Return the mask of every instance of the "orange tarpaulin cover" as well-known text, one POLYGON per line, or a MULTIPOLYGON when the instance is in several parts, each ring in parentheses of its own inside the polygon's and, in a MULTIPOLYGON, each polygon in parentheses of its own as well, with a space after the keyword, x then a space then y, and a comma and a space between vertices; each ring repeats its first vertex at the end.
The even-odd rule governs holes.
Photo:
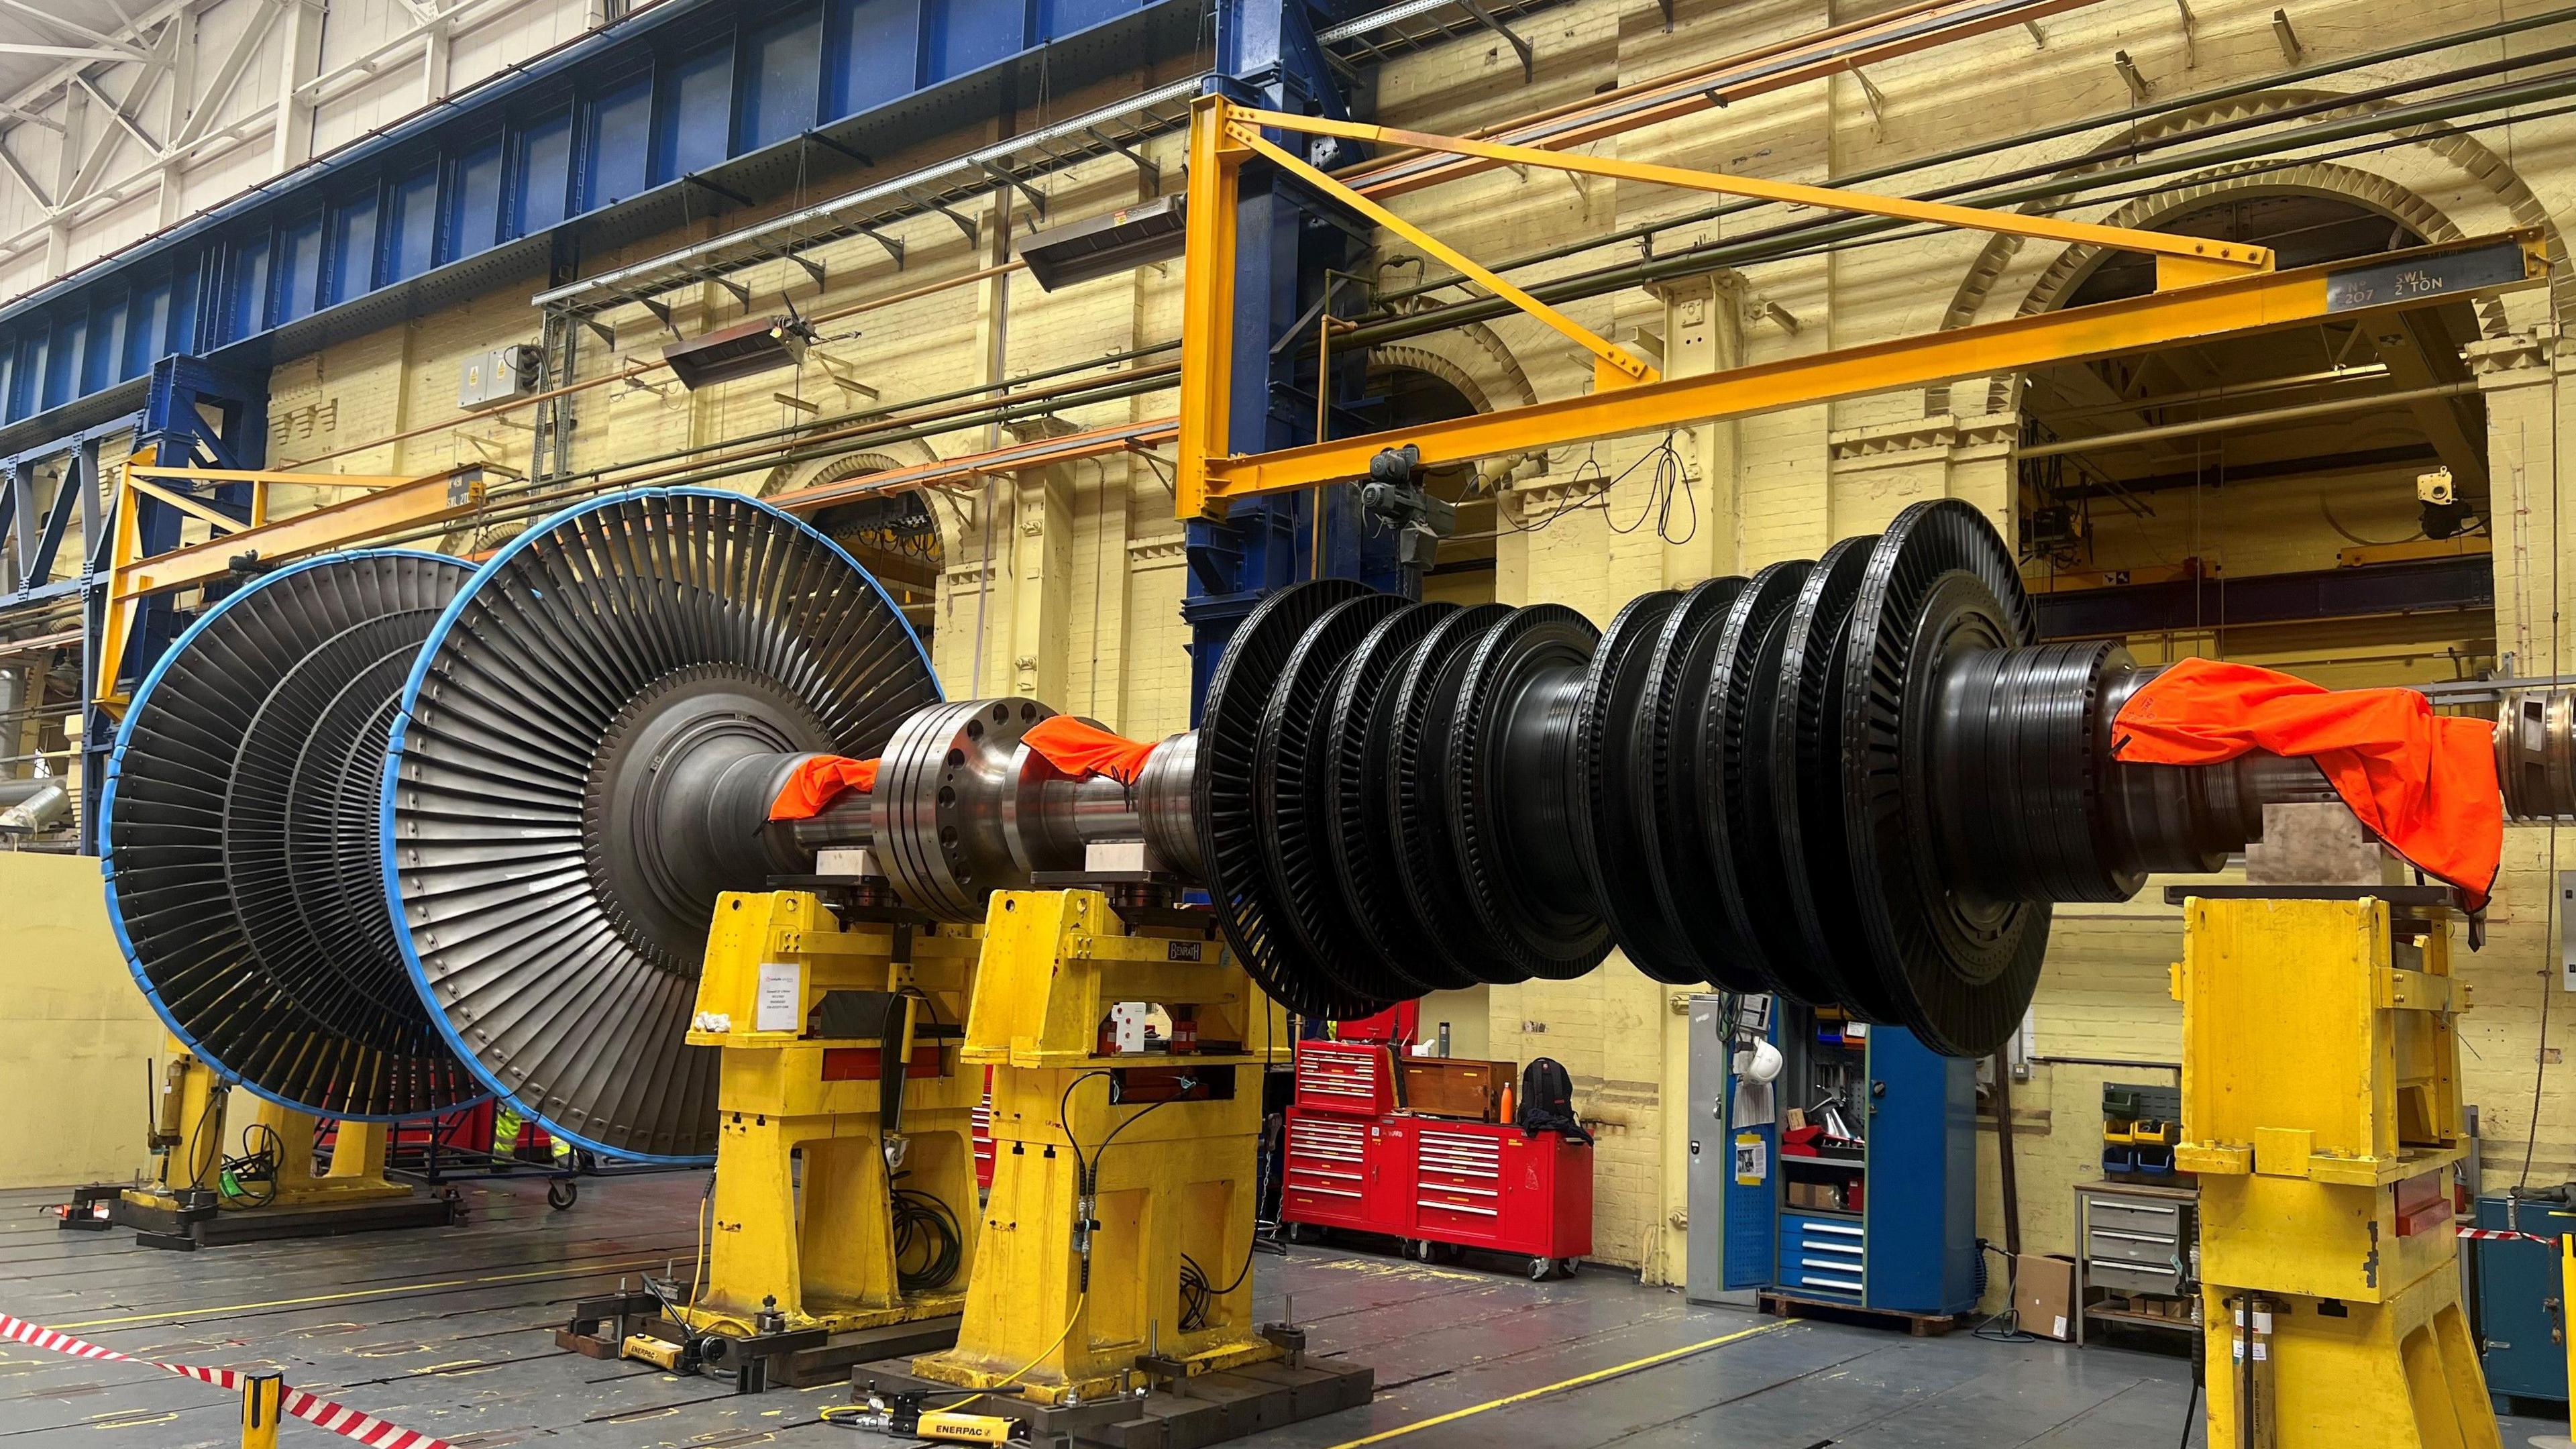
MULTIPOLYGON (((1025 732, 1022 740, 1060 770, 1072 776, 1105 775, 1127 785, 1134 785, 1156 743, 1133 741, 1071 716, 1055 715, 1025 732)), ((770 820, 806 819, 819 815, 847 791, 872 792, 881 762, 834 756, 815 756, 804 761, 793 771, 773 803, 770 820)))
POLYGON ((819 755, 804 760, 793 771, 774 802, 768 817, 773 820, 807 819, 819 815, 844 793, 872 791, 881 763, 876 759, 860 760, 837 756, 819 755))
POLYGON ((1134 786, 1157 743, 1131 740, 1072 716, 1058 714, 1039 722, 1023 734, 1023 741, 1065 773, 1075 776, 1103 775, 1134 786))
POLYGON ((2200 658, 2186 658, 2149 682, 2127 701, 2114 722, 2114 754, 2127 763, 2192 765, 2222 762, 2258 749, 2284 756, 2312 757, 2358 819, 2412 865, 2469 893, 2471 909, 2483 907, 2499 866, 2503 818, 2490 725, 2480 719, 2436 716, 2424 695, 2398 687, 2332 691, 2275 671, 2200 658))

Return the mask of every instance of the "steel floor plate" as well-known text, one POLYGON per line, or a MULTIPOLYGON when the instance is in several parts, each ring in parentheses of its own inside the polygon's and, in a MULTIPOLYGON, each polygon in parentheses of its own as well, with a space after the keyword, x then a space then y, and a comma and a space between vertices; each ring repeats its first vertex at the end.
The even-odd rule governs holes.
MULTIPOLYGON (((1367 1436, 1456 1415, 1389 1441, 1409 1449, 1488 1449, 1492 1445, 1907 1449, 2167 1448, 2177 1442, 2190 1386, 2183 1361, 2115 1349, 1943 1339, 1695 1306, 1608 1268, 1552 1283, 1311 1246, 1256 1265, 1258 1316, 1269 1321, 1292 1305, 1318 1353, 1372 1365, 1378 1390, 1369 1405, 1237 1442, 1260 1449, 1340 1449, 1367 1436), (1722 1346, 1514 1402, 1499 1401, 1732 1334, 1722 1346)), ((572 1299, 612 1291, 620 1278, 691 1261, 703 1173, 588 1181, 570 1212, 548 1211, 541 1181, 466 1185, 472 1216, 458 1228, 243 1245, 178 1256, 135 1247, 130 1233, 62 1233, 36 1212, 60 1191, 0 1192, 0 1310, 131 1354, 182 1363, 281 1370, 290 1384, 474 1449, 525 1444, 567 1449, 889 1442, 819 1423, 815 1410, 846 1398, 844 1384, 736 1398, 716 1382, 574 1356, 550 1341, 572 1299)), ((140 1366, 74 1359, 0 1342, 0 1447, 75 1442, 101 1449, 227 1449, 238 1443, 232 1401, 198 1383, 140 1366)), ((290 1420, 281 1442, 315 1449, 340 1440, 290 1420)), ((2549 1426, 2509 1421, 2509 1446, 2549 1426)))

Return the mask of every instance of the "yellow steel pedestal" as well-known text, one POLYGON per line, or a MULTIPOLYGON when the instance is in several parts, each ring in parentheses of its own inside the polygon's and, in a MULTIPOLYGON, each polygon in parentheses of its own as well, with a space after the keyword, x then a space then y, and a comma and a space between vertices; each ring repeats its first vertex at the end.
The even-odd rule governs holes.
POLYGON ((1282 1355, 1250 1320, 1262 1071, 1292 1048, 1285 1014, 1254 985, 1211 930, 1191 923, 1131 928, 1096 890, 1001 892, 991 899, 965 1058, 996 1067, 993 1112, 996 1171, 957 1347, 913 1361, 916 1376, 975 1389, 1008 1387, 1041 1405, 1100 1397, 1137 1374, 1196 1376, 1282 1355), (1195 1025, 1195 1054, 1101 1052, 1102 1023, 1119 1002, 1150 1002, 1195 1025), (1185 1266, 1207 1285, 1204 1295, 1184 1292, 1185 1266))
POLYGON ((2467 994, 2450 976, 2449 911, 2440 905, 2392 905, 2388 899, 2305 899, 2286 886, 2279 897, 2186 900, 2184 957, 2174 970, 2174 992, 2184 1006, 2183 1128, 2176 1166, 2200 1174, 2200 1261, 2210 1449, 2497 1449, 2500 1440, 2460 1297, 2446 1170, 2464 1154, 2454 1023, 2467 994))
POLYGON ((712 1200, 705 1210, 706 1272, 693 1306, 673 1314, 695 1330, 738 1337, 818 1328, 839 1332, 955 1314, 974 1258, 978 1216, 971 1119, 982 1093, 981 1070, 962 1065, 957 1027, 964 1017, 979 945, 971 928, 902 927, 865 921, 842 924, 813 893, 726 893, 718 901, 688 1042, 721 1050, 720 1135, 712 1200), (932 1267, 926 1239, 900 1253, 893 1219, 896 1190, 922 1195, 946 1207, 960 1237, 955 1272, 944 1281, 904 1292, 901 1274, 932 1267), (901 1161, 889 1173, 888 1072, 903 1072, 894 1133, 901 1161))
POLYGON ((164 1162, 161 1183, 124 1191, 124 1206, 148 1214, 178 1214, 180 1192, 194 1189, 227 1193, 223 1169, 227 1158, 275 1148, 274 1180, 256 1190, 261 1204, 239 1211, 272 1213, 408 1199, 414 1189, 385 1179, 387 1123, 339 1122, 329 1171, 312 1170, 317 1118, 259 1098, 247 1123, 233 1116, 230 1087, 174 1040, 152 1139, 164 1162))

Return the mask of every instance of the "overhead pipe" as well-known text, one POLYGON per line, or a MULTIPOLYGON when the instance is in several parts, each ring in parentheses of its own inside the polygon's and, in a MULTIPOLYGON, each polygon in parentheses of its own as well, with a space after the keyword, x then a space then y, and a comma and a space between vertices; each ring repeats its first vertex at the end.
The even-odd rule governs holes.
MULTIPOLYGON (((2576 70, 2527 82, 2318 125, 2291 136, 2268 136, 2098 172, 2003 188, 1965 198, 1965 204, 1989 208, 2060 199, 2109 186, 2269 156, 2291 148, 2315 145, 2576 95, 2576 70)), ((1734 239, 1529 286, 1530 295, 1553 305, 1687 275, 1775 259, 1783 249, 1867 239, 1907 224, 1876 216, 1795 223, 1734 239)), ((1341 345, 1373 345, 1515 314, 1518 309, 1507 300, 1484 298, 1357 327, 1341 336, 1341 345)), ((2338 98, 2337 108, 2351 104, 2349 98, 2338 98)))
MULTIPOLYGON (((1837 186, 1855 186, 1980 159, 2001 151, 2040 144, 2108 126, 2124 124, 2294 84, 2576 20, 2576 6, 2390 48, 2339 61, 2324 62, 2130 108, 2110 116, 2079 119, 1941 153, 1865 169, 1834 179, 1837 186)), ((1536 251, 1491 265, 1498 273, 1510 271, 1736 214, 1768 203, 1737 200, 1536 251)), ((2377 95, 2424 89, 2494 72, 2544 63, 2565 51, 2546 51, 2468 67, 2335 99, 2334 107, 2346 106, 2377 95)), ((1454 277, 1376 295, 1380 302, 1400 300, 1463 282, 1454 277)), ((2019 176, 2012 172, 2003 177, 1988 176, 1922 194, 1918 199, 1936 199, 2019 176)), ((2251 124, 2267 124, 2315 109, 2303 107, 2254 119, 2251 124)), ((2180 139, 2204 139, 2224 131, 2215 127, 2179 134, 2180 139)), ((2142 150, 2176 143, 2164 139, 2139 143, 2142 150)), ((2065 168, 2063 161, 2051 163, 2032 175, 2065 168)), ((1335 178, 1357 185, 1357 178, 1344 174, 1335 178)))
POLYGON ((2182 404, 2234 399, 2383 379, 2387 371, 2384 364, 2373 363, 2273 378, 2257 382, 2217 386, 2140 398, 2124 398, 2117 402, 2050 410, 2051 421, 2069 421, 2122 413, 2137 413, 2149 408, 2162 409, 2182 404))
MULTIPOLYGON (((1479 129, 1474 136, 1557 150, 1766 94, 1864 64, 1876 63, 2083 8, 2099 0, 1997 0, 1969 6, 1949 1, 1908 6, 1616 88, 1604 94, 1479 129)), ((1340 179, 1369 195, 1385 197, 1492 168, 1492 162, 1401 147, 1356 165, 1340 179)))
MULTIPOLYGON (((2015 448, 2017 458, 2031 459, 2097 451, 2102 449, 2368 411, 2394 405, 2478 392, 2479 382, 2469 379, 2417 388, 2225 415, 2015 448)), ((2142 405, 2164 402, 2162 398, 2140 399, 2142 405)))
POLYGON ((857 449, 964 431, 990 422, 1005 423, 1027 416, 1169 390, 1176 382, 1170 370, 1156 369, 1053 396, 1021 399, 974 413, 918 426, 878 430, 763 454, 737 461, 667 473, 631 476, 510 495, 505 507, 371 540, 377 546, 412 542, 550 513, 571 502, 608 492, 644 486, 677 487, 710 483, 753 470, 841 455, 857 449))
POLYGON ((0 809, 0 836, 37 834, 69 824, 72 813, 71 797, 60 780, 51 777, 0 783, 0 801, 15 793, 19 798, 0 809), (22 792, 14 787, 29 787, 22 792))

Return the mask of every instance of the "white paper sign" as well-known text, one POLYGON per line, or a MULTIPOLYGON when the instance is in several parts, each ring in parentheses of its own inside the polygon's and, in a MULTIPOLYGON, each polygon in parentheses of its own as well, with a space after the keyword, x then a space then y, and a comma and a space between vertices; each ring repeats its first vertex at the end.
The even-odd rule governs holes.
POLYGON ((1736 1183, 1745 1186, 1758 1186, 1767 1179, 1767 1156, 1765 1140, 1756 1133, 1745 1133, 1735 1136, 1733 1147, 1733 1171, 1736 1183))
POLYGON ((765 962, 759 967, 754 1030, 762 1032, 792 1032, 801 1030, 803 1022, 802 964, 791 962, 765 962))

